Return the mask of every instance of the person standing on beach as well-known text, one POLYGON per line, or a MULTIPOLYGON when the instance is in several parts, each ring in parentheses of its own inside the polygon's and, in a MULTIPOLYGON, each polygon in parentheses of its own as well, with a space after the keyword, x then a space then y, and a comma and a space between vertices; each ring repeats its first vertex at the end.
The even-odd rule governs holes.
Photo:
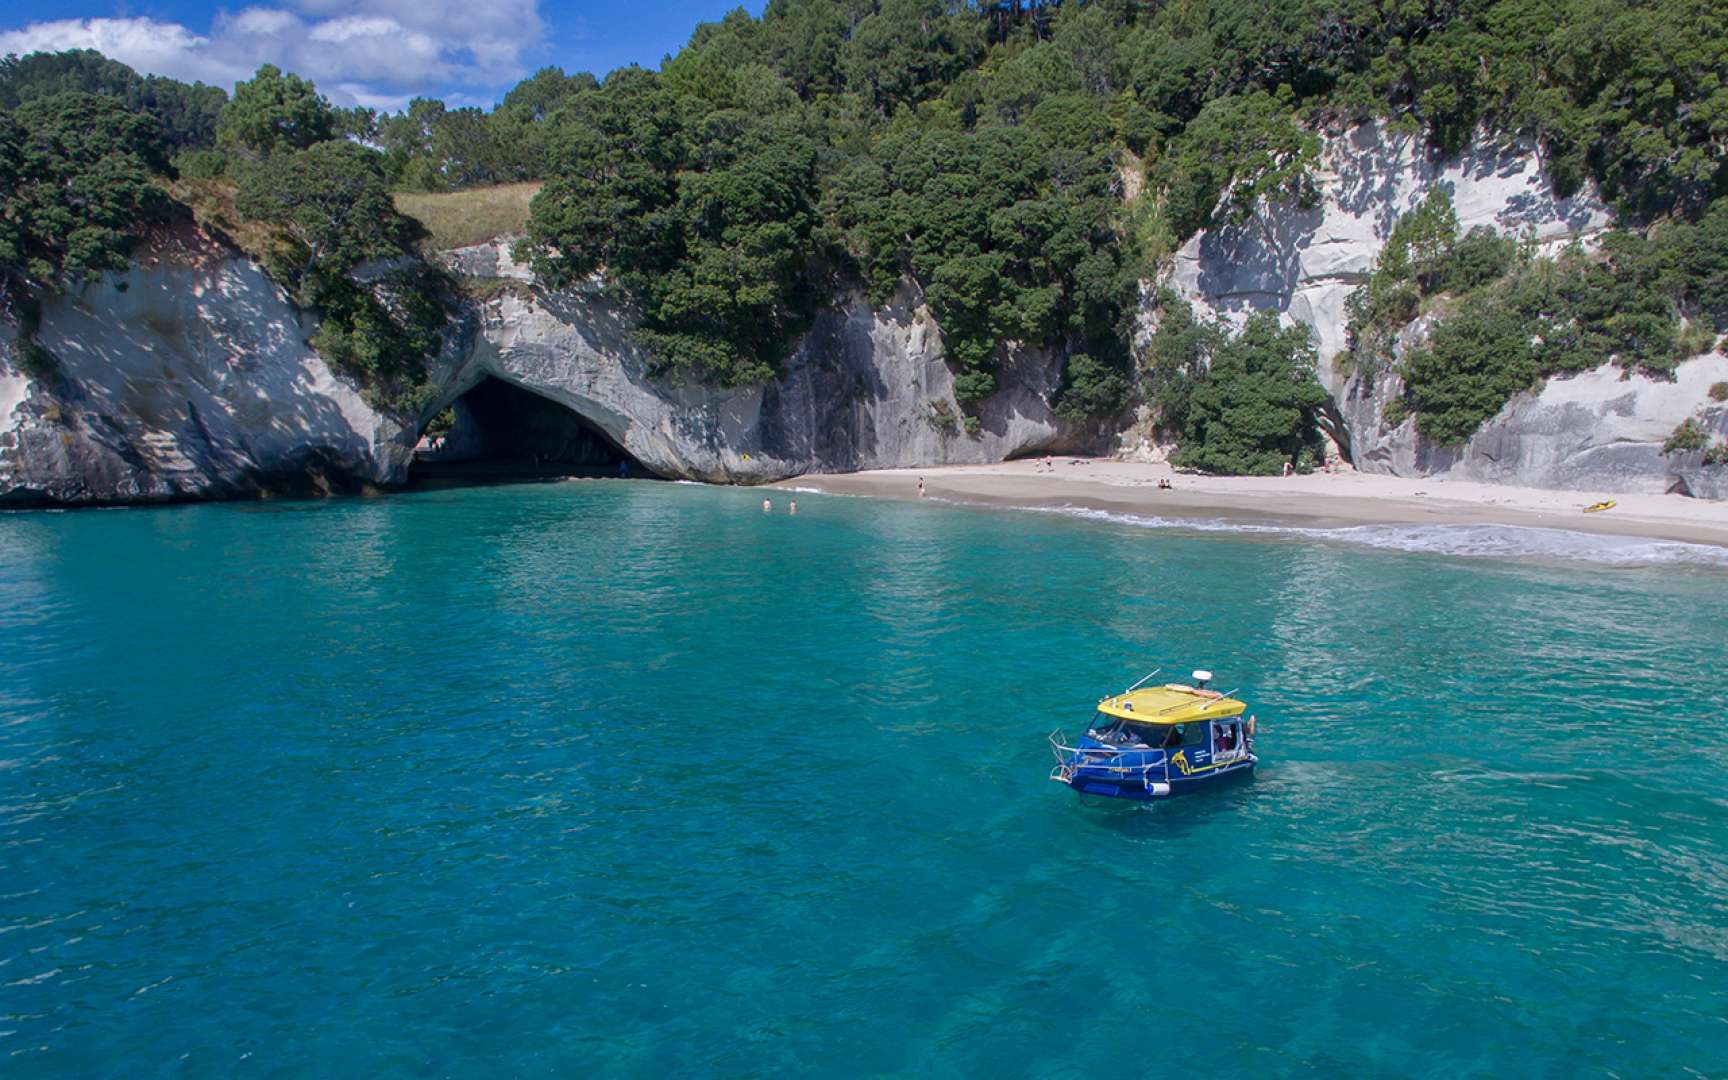
POLYGON ((920 498, 924 498, 926 493, 924 477, 920 477, 917 486, 918 495, 920 498))

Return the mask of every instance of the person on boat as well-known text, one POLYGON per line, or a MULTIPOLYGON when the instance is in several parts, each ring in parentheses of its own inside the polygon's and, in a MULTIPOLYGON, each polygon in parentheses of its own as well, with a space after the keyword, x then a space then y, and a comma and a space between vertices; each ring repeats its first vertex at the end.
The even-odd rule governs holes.
POLYGON ((1161 744, 1162 749, 1172 749, 1181 746, 1183 741, 1183 729, 1179 726, 1172 726, 1167 732, 1161 744))

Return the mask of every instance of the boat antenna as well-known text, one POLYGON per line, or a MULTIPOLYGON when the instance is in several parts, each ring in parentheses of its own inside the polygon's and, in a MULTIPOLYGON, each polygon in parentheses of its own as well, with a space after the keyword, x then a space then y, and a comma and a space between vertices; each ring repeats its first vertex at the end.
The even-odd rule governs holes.
POLYGON ((1161 672, 1163 668, 1158 668, 1147 675, 1122 692, 1125 694, 1131 692, 1139 687, 1161 672))

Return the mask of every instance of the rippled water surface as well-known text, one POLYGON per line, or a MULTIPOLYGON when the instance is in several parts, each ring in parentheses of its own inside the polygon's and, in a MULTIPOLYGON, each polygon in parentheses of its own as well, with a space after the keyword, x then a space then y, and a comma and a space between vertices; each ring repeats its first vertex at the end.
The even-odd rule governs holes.
POLYGON ((1199 534, 1024 513, 801 496, 799 516, 761 514, 760 493, 634 482, 591 482, 328 502, 0 516, 0 1075, 953 1074, 1683 1075, 1728 1073, 1728 572, 1705 565, 1604 566, 1560 557, 1456 558, 1296 536, 1199 534), (1152 807, 1084 800, 1046 779, 1048 730, 1083 723, 1090 702, 1156 666, 1210 666, 1255 704, 1263 763, 1256 782, 1152 807))

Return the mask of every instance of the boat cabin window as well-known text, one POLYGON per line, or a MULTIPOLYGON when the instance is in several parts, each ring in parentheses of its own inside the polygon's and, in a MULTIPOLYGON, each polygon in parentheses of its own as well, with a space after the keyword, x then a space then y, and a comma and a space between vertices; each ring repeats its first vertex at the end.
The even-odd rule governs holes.
POLYGON ((1207 725, 1204 721, 1168 726, 1150 734, 1149 740, 1152 745, 1170 749, 1198 747, 1205 746, 1208 738, 1207 725))
POLYGON ((1213 723, 1213 752, 1218 753, 1230 753, 1242 748, 1243 732, 1240 719, 1225 720, 1213 723))
POLYGON ((1177 725, 1150 725, 1133 723, 1107 714, 1098 714, 1088 732, 1099 741, 1118 746, 1144 746, 1169 749, 1206 747, 1211 736, 1208 722, 1200 721, 1177 725))
POLYGON ((1131 746, 1150 743, 1150 738, 1147 732, 1135 725, 1130 725, 1122 719, 1100 714, 1095 720, 1090 732, 1093 737, 1103 742, 1121 746, 1131 746))

